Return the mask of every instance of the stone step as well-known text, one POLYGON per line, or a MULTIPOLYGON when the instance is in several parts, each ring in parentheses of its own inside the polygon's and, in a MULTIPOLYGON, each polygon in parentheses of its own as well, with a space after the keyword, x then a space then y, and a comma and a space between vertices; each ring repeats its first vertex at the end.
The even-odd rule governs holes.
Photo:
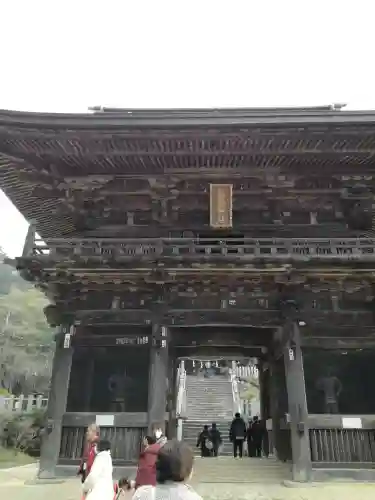
POLYGON ((207 397, 217 394, 224 395, 228 397, 232 397, 232 392, 233 391, 218 387, 216 388, 212 388, 209 390, 203 390, 202 388, 190 389, 192 388, 187 388, 187 393, 190 394, 195 394, 202 397, 204 396, 207 397))
POLYGON ((196 382, 189 380, 187 382, 189 388, 202 388, 206 390, 210 390, 210 388, 221 388, 225 390, 228 390, 232 388, 231 382, 212 383, 208 383, 204 381, 200 381, 196 382))
POLYGON ((197 401, 201 402, 203 404, 218 404, 222 406, 230 401, 232 401, 232 395, 230 395, 230 398, 225 398, 223 394, 222 393, 218 394, 214 394, 209 396, 206 396, 202 397, 198 395, 191 394, 187 391, 187 397, 190 398, 189 401, 192 402, 194 397, 194 402, 197 401))
POLYGON ((198 401, 204 404, 210 404, 215 403, 224 406, 228 403, 231 402, 230 406, 231 408, 233 404, 232 395, 230 395, 227 397, 221 393, 211 394, 213 395, 207 395, 203 397, 199 395, 195 395, 188 392, 187 392, 186 396, 188 397, 189 402, 196 401, 198 401))
MULTIPOLYGON (((214 408, 216 411, 212 411, 212 408, 208 409, 200 408, 196 408, 192 406, 191 407, 187 407, 187 410, 194 410, 194 412, 198 414, 198 418, 196 419, 200 418, 201 420, 205 419, 205 417, 202 413, 207 413, 211 414, 215 416, 216 414, 216 420, 230 419, 232 421, 233 417, 232 413, 228 412, 226 412, 221 409, 221 411, 217 411, 219 410, 218 408, 214 408)), ((189 418, 193 419, 192 417, 189 418)))
POLYGON ((194 398, 202 402, 210 403, 214 401, 220 404, 223 404, 229 401, 232 401, 232 394, 228 395, 226 395, 221 392, 213 393, 204 395, 191 393, 192 392, 187 391, 186 395, 190 398, 194 398))
POLYGON ((224 401, 232 400, 232 394, 228 395, 223 394, 222 392, 214 393, 203 395, 196 393, 197 394, 192 393, 189 391, 186 392, 187 396, 193 398, 202 402, 211 402, 216 401, 221 404, 223 405, 224 401))
POLYGON ((195 414, 196 413, 201 415, 201 419, 205 418, 202 414, 203 412, 211 414, 216 415, 217 419, 230 418, 231 420, 233 419, 233 415, 231 412, 223 410, 222 408, 210 407, 212 408, 197 408, 189 405, 186 410, 195 410, 195 414), (217 411, 212 411, 212 410, 216 410, 217 411))
POLYGON ((203 391, 208 393, 211 390, 217 390, 219 389, 228 393, 231 392, 232 388, 229 384, 223 385, 213 384, 209 386, 201 384, 202 385, 197 384, 193 385, 188 384, 186 387, 191 390, 203 391))
POLYGON ((291 475, 289 465, 281 463, 272 458, 266 459, 258 459, 245 457, 241 459, 235 459, 231 457, 222 456, 217 458, 212 457, 208 458, 204 458, 196 457, 194 467, 194 474, 191 480, 192 484, 197 483, 262 483, 266 484, 273 483, 279 483, 284 480, 290 479, 291 475))

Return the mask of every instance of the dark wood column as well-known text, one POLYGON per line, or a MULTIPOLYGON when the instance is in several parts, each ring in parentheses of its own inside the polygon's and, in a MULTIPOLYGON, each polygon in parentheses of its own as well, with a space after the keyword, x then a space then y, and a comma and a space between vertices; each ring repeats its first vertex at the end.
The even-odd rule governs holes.
POLYGON ((261 361, 258 363, 259 375, 259 386, 260 408, 260 418, 266 420, 269 416, 270 411, 269 408, 270 401, 269 390, 269 384, 270 380, 269 373, 269 367, 268 363, 261 361))
MULTIPOLYGON (((262 361, 258 362, 259 376, 259 382, 260 410, 260 418, 265 422, 270 416, 270 375, 269 364, 262 361)), ((269 435, 266 431, 263 442, 263 450, 265 455, 268 456, 270 452, 270 444, 269 435)))
POLYGON ((148 407, 148 429, 150 433, 155 427, 160 425, 164 432, 165 428, 165 422, 168 388, 168 378, 169 358, 168 354, 169 332, 168 328, 159 324, 153 324, 153 330, 150 361, 149 382, 148 407))
POLYGON ((176 414, 176 402, 177 396, 176 389, 177 361, 173 352, 169 348, 168 355, 169 359, 168 378, 168 399, 167 403, 168 417, 168 438, 171 439, 176 438, 177 429, 176 414))
POLYGON ((281 461, 285 461, 289 459, 290 451, 290 444, 289 436, 283 425, 285 421, 285 415, 288 410, 287 405, 287 399, 285 381, 285 376, 284 363, 282 358, 272 358, 270 361, 270 410, 272 421, 272 439, 273 447, 276 453, 277 458, 281 461))
POLYGON ((59 457, 61 443, 62 421, 66 408, 69 384, 72 361, 73 348, 69 345, 64 345, 65 336, 68 331, 67 327, 60 329, 55 338, 56 345, 52 371, 47 411, 45 432, 43 437, 38 477, 41 479, 52 479, 56 477, 56 468, 59 457))
POLYGON ((304 482, 311 480, 312 467, 308 423, 308 414, 305 385, 303 361, 301 347, 299 327, 295 321, 287 320, 284 327, 283 336, 284 343, 283 352, 285 371, 286 384, 288 396, 288 407, 289 411, 292 454, 293 463, 292 470, 294 480, 304 482))
POLYGON ((85 412, 90 412, 90 405, 92 396, 94 376, 95 362, 94 355, 90 354, 87 361, 87 369, 85 375, 86 382, 84 386, 85 388, 84 394, 82 394, 83 402, 83 407, 85 412))

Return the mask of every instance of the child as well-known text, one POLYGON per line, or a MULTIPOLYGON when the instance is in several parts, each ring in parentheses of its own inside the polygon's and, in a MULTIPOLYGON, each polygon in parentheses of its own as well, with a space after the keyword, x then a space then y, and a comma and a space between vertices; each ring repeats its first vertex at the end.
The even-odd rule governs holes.
POLYGON ((115 493, 114 500, 126 500, 131 498, 133 494, 134 485, 134 481, 129 480, 126 478, 121 478, 118 482, 114 487, 115 493))

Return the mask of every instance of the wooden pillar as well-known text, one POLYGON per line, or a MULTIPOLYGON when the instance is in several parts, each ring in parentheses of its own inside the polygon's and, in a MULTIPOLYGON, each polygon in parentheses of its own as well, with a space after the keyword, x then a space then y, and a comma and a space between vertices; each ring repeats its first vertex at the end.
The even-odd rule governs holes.
POLYGON ((284 372, 282 365, 280 368, 280 361, 276 359, 272 359, 270 363, 270 410, 272 422, 272 440, 274 451, 278 459, 282 461, 286 460, 285 448, 283 440, 283 431, 281 428, 281 423, 285 415, 282 402, 284 390, 285 378, 284 372))
POLYGON ((168 372, 169 358, 168 353, 169 333, 168 328, 159 324, 153 324, 153 330, 150 361, 149 380, 148 409, 148 429, 150 433, 159 425, 165 432, 165 425, 168 385, 168 372))
MULTIPOLYGON (((264 423, 270 417, 270 376, 269 367, 268 363, 262 361, 258 364, 259 374, 259 384, 260 392, 259 390, 260 402, 260 417, 264 423)), ((263 451, 266 456, 268 456, 270 452, 270 442, 268 432, 266 432, 264 437, 263 444, 263 451)))
POLYGON ((258 364, 259 374, 259 387, 260 409, 260 418, 266 420, 269 416, 269 402, 270 404, 269 397, 269 368, 267 363, 261 362, 258 364))
POLYGON ((85 373, 85 377, 86 381, 84 386, 85 388, 82 395, 83 401, 83 407, 85 412, 90 412, 90 405, 92 397, 94 376, 95 362, 95 358, 91 352, 89 357, 88 355, 87 368, 85 373))
POLYGON ((176 390, 177 361, 170 349, 169 352, 169 361, 168 384, 168 401, 167 405, 168 411, 168 433, 167 435, 168 439, 176 438, 177 427, 176 416, 176 401, 177 397, 176 390))
POLYGON ((311 455, 308 424, 308 414, 304 374, 303 361, 301 347, 299 326, 293 321, 287 320, 284 330, 284 338, 286 342, 283 349, 286 382, 288 397, 288 404, 290 423, 291 442, 293 463, 292 470, 293 480, 303 482, 310 481, 312 473, 311 455))
POLYGON ((43 436, 39 469, 38 475, 39 479, 52 479, 56 477, 56 467, 58 462, 61 444, 62 424, 62 420, 66 409, 73 350, 70 344, 65 346, 64 345, 65 334, 69 331, 64 328, 60 330, 55 338, 56 345, 55 349, 47 410, 46 428, 43 436))

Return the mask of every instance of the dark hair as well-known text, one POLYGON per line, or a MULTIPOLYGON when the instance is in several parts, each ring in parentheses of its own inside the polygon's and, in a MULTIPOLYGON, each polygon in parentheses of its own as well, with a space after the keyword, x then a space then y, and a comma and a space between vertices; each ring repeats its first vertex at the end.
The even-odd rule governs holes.
POLYGON ((208 430, 209 426, 208 425, 204 425, 204 430, 208 430))
POLYGON ((125 490, 130 490, 131 488, 131 484, 128 478, 122 477, 118 482, 118 487, 125 490))
POLYGON ((215 429, 216 429, 217 425, 216 423, 212 423, 212 428, 215 429))
POLYGON ((171 440, 161 447, 158 453, 156 464, 156 470, 157 472, 156 477, 158 483, 164 483, 168 481, 181 482, 185 481, 190 476, 193 466, 194 456, 191 448, 184 442, 175 440, 171 440))
POLYGON ((156 430, 161 429, 164 434, 165 430, 165 423, 163 422, 159 422, 161 423, 154 423, 152 426, 152 430, 153 434, 156 430))
POLYGON ((240 418, 240 413, 236 412, 238 413, 235 413, 235 417, 238 418, 240 418))
POLYGON ((111 449, 111 445, 109 441, 107 440, 99 440, 97 447, 98 448, 98 452, 107 451, 111 449))
POLYGON ((145 438, 145 439, 149 445, 155 444, 156 442, 157 441, 155 436, 146 435, 145 438))

